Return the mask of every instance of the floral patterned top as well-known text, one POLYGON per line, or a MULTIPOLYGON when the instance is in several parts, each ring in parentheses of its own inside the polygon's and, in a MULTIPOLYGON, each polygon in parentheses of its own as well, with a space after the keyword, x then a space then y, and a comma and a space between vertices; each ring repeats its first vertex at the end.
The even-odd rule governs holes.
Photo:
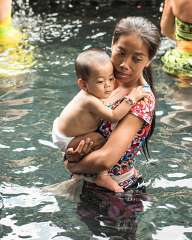
MULTIPOLYGON (((145 85, 144 87, 149 93, 149 97, 143 99, 138 102, 134 105, 132 107, 130 111, 131 113, 140 118, 144 120, 144 124, 142 128, 137 132, 137 134, 132 141, 131 145, 117 163, 109 170, 109 174, 112 175, 120 175, 124 173, 129 172, 134 166, 134 159, 137 155, 141 149, 144 142, 151 128, 151 125, 154 112, 155 108, 155 98, 151 90, 149 85, 145 85)), ((114 125, 108 121, 103 121, 98 129, 98 133, 99 132, 106 138, 108 138, 114 128, 114 125)), ((113 110, 114 109, 123 101, 124 97, 122 97, 122 98, 115 102, 110 106, 113 110)))

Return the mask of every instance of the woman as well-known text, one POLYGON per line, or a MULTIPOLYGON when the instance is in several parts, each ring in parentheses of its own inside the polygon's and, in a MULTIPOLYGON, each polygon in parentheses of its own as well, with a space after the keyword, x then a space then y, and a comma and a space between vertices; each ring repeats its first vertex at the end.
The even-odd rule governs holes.
POLYGON ((99 141, 103 139, 98 133, 92 133, 86 137, 77 146, 77 142, 72 142, 70 147, 74 148, 74 150, 70 148, 66 156, 67 159, 66 164, 68 169, 73 173, 84 173, 93 174, 104 170, 108 170, 110 175, 115 179, 124 190, 133 187, 138 188, 142 188, 142 180, 141 176, 135 168, 134 163, 135 157, 142 148, 146 154, 148 140, 152 133, 154 128, 154 122, 155 116, 154 112, 155 104, 155 100, 153 92, 153 82, 150 67, 151 61, 155 55, 159 45, 160 39, 159 33, 157 29, 151 22, 144 18, 140 17, 128 17, 120 20, 115 27, 112 43, 112 54, 111 58, 114 66, 114 71, 118 85, 109 98, 108 102, 113 109, 121 102, 124 96, 128 95, 132 89, 140 85, 146 86, 150 92, 150 96, 140 101, 136 105, 133 101, 130 113, 120 121, 114 129, 111 123, 107 122, 103 122, 97 131, 106 139, 105 144, 100 148, 86 155, 91 149, 92 140, 95 145, 99 145, 99 141), (82 159, 77 163, 73 163, 77 158, 82 159))
POLYGON ((176 76, 182 79, 188 79, 192 80, 192 0, 165 0, 163 12, 161 20, 161 33, 171 39, 176 41, 176 48, 174 49, 168 50, 162 59, 163 63, 163 69, 168 73, 176 76))

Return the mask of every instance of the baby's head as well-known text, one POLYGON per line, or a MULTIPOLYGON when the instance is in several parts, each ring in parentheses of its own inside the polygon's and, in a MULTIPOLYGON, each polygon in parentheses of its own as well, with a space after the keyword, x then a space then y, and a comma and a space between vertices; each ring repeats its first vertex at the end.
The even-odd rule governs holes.
POLYGON ((115 85, 115 81, 113 71, 113 66, 110 58, 104 50, 96 48, 91 48, 79 54, 75 62, 75 66, 77 78, 78 78, 77 82, 79 87, 88 93, 95 96, 96 97, 102 99, 106 98, 110 95, 113 90, 115 85))

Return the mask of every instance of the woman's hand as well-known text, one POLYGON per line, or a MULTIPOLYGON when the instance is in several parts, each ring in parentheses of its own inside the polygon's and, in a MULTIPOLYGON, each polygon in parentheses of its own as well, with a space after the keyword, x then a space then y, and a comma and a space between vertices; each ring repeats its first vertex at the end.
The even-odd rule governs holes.
POLYGON ((92 132, 85 135, 81 136, 75 138, 69 143, 68 148, 65 154, 65 159, 68 161, 65 161, 65 164, 68 169, 68 163, 72 163, 80 161, 83 157, 84 156, 95 150, 96 150, 103 146, 105 142, 105 140, 100 134, 96 132, 92 132))
POLYGON ((70 147, 66 150, 65 157, 68 161, 69 162, 77 162, 85 155, 86 155, 92 151, 93 141, 89 138, 88 137, 82 140, 80 140, 79 144, 74 148, 70 147))

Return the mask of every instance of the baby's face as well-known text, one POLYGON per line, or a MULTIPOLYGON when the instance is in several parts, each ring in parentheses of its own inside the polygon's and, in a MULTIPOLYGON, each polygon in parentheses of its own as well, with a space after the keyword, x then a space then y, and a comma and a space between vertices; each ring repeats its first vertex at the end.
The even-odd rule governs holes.
POLYGON ((95 63, 97 64, 93 64, 91 74, 87 82, 87 89, 88 93, 93 95, 98 98, 103 99, 108 98, 114 89, 115 85, 115 80, 113 72, 113 66, 111 62, 109 61, 105 62, 107 63, 102 64, 101 62, 101 64, 95 63))

